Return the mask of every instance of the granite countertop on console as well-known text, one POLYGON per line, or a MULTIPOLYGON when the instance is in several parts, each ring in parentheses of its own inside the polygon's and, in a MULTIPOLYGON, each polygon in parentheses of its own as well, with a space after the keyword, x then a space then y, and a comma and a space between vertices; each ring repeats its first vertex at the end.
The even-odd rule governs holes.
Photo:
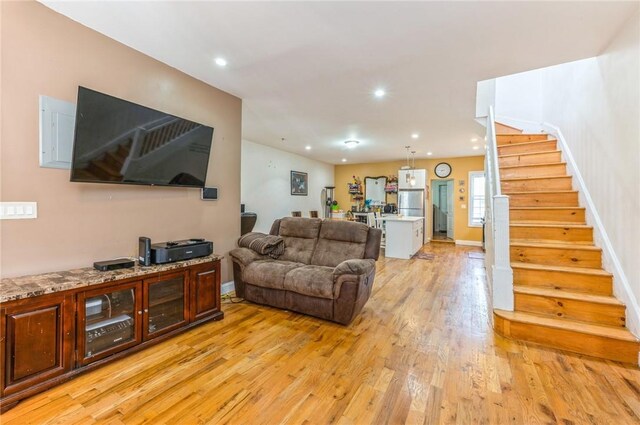
MULTIPOLYGON (((26 298, 78 288, 96 285, 122 279, 126 279, 149 274, 174 270, 211 261, 222 260, 223 256, 214 254, 209 256, 171 263, 140 267, 136 260, 134 268, 121 269, 110 271, 99 271, 92 267, 81 268, 77 269, 11 278, 4 278, 0 280, 0 303, 26 298)), ((138 260, 133 258, 129 259, 138 260)))

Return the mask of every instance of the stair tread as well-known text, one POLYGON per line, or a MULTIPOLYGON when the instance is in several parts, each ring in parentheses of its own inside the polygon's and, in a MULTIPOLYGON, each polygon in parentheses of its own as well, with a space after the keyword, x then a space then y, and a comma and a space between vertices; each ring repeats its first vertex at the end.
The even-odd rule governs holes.
POLYGON ((567 266, 549 265, 530 263, 515 262, 511 262, 511 267, 515 268, 532 270, 549 271, 553 271, 574 273, 591 275, 602 276, 612 276, 612 274, 602 269, 578 267, 567 266))
POLYGON ((517 146, 528 145, 536 143, 544 143, 556 141, 557 143, 557 139, 553 138, 544 140, 528 141, 515 144, 498 145, 497 147, 499 148, 507 146, 517 146))
POLYGON ((514 241, 510 241, 510 246, 541 248, 564 249, 575 249, 591 251, 601 251, 601 248, 594 245, 590 245, 567 243, 555 243, 537 242, 525 240, 516 240, 514 241))
POLYGON ((539 194, 544 193, 576 193, 579 191, 575 190, 542 190, 540 191, 510 191, 507 193, 512 194, 528 194, 535 193, 539 194))
POLYGON ((510 181, 519 181, 532 180, 551 179, 568 178, 572 178, 572 176, 568 175, 557 175, 556 176, 552 176, 530 177, 517 177, 501 178, 500 180, 501 182, 510 181))
POLYGON ((513 206, 515 207, 510 207, 510 209, 523 210, 540 210, 544 209, 557 210, 572 210, 579 209, 583 210, 586 208, 584 207, 575 206, 577 207, 555 206, 513 206))
POLYGON ((575 223, 567 224, 540 223, 524 224, 514 223, 510 223, 510 226, 521 227, 527 227, 550 228, 554 228, 558 227, 565 228, 570 228, 591 229, 592 226, 585 224, 579 224, 575 223))
MULTIPOLYGON (((586 225, 586 222, 580 223, 573 221, 563 221, 541 220, 511 220, 511 224, 517 224, 531 226, 529 225, 542 224, 553 224, 559 226, 563 226, 569 224, 582 224, 586 225)), ((512 239, 511 242, 518 242, 516 241, 525 242, 533 242, 533 240, 525 239, 527 240, 517 239, 512 239)), ((543 240, 539 243, 551 243, 543 240)))
POLYGON ((538 287, 535 287, 523 285, 514 285, 514 292, 524 294, 545 296, 591 302, 601 304, 607 304, 619 306, 624 306, 624 304, 616 298, 612 296, 602 295, 598 295, 580 292, 575 292, 562 289, 538 287))
POLYGON ((557 162, 538 163, 532 164, 524 164, 514 165, 502 166, 498 167, 502 170, 503 169, 513 168, 532 167, 546 166, 553 165, 566 165, 566 162, 562 161, 557 162))
POLYGON ((565 330, 602 337, 616 339, 636 343, 640 342, 629 330, 625 328, 594 324, 585 322, 576 321, 564 318, 560 319, 538 315, 530 313, 505 311, 505 310, 494 309, 495 313, 505 319, 534 325, 538 325, 565 330))
MULTIPOLYGON (((511 134, 507 133, 503 134, 499 133, 496 133, 496 136, 510 136, 508 137, 515 136, 543 136, 541 135, 549 136, 549 134, 547 133, 525 133, 511 134)), ((521 130, 516 128, 505 125, 506 126, 517 130, 521 130)))
MULTIPOLYGON (((498 155, 498 158, 512 157, 523 156, 527 156, 544 154, 555 153, 561 153, 561 151, 556 149, 557 150, 545 151, 540 151, 530 152, 518 153, 512 154, 498 155)), ((544 140, 547 141, 549 140, 544 140)))

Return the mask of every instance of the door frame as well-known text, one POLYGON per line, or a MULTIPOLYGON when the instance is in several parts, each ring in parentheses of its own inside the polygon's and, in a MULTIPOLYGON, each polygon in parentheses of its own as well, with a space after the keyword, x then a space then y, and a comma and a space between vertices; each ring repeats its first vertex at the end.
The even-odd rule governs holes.
POLYGON ((455 241, 455 179, 449 177, 444 179, 438 178, 434 178, 430 179, 429 189, 430 195, 428 201, 428 211, 431 222, 427 230, 427 235, 428 241, 433 240, 433 233, 434 225, 433 221, 434 203, 435 196, 438 196, 438 191, 437 193, 436 187, 441 184, 447 185, 445 184, 450 181, 453 186, 452 201, 453 210, 451 214, 453 222, 453 236, 452 241, 455 241))

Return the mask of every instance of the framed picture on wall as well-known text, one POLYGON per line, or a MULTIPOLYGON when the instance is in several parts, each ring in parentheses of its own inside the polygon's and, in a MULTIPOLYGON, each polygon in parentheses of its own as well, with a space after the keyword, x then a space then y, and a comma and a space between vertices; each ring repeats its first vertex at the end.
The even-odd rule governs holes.
POLYGON ((308 174, 304 172, 295 171, 291 170, 291 195, 295 195, 308 196, 308 174))

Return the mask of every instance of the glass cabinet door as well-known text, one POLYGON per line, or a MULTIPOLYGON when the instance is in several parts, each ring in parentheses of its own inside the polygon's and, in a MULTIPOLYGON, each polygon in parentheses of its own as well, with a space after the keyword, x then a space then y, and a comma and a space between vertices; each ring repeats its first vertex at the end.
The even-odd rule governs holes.
POLYGON ((188 318, 187 293, 186 276, 184 272, 180 272, 169 275, 162 276, 157 279, 145 281, 145 288, 146 294, 145 305, 145 339, 164 333, 181 326, 186 322, 188 318))
POLYGON ((139 312, 141 284, 137 283, 114 288, 110 292, 107 288, 104 292, 89 291, 80 295, 80 301, 83 306, 80 313, 83 323, 81 339, 81 346, 83 357, 83 364, 93 361, 138 343, 140 339, 137 332, 138 322, 136 318, 139 312))

